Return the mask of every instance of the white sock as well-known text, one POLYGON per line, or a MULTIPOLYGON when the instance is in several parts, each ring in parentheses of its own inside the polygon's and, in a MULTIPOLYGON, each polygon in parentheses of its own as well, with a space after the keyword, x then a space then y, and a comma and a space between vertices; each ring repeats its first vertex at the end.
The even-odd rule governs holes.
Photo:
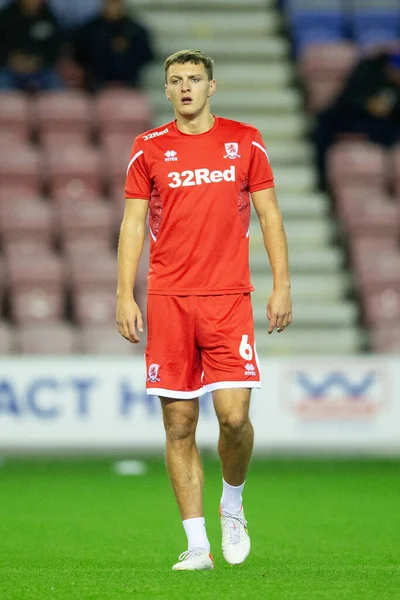
POLYGON ((222 510, 226 510, 228 512, 236 512, 240 511, 242 504, 242 494, 245 482, 239 486, 232 486, 223 479, 223 491, 221 501, 221 506, 222 510))
POLYGON ((205 548, 209 553, 210 549, 210 544, 207 537, 205 522, 205 517, 198 517, 187 519, 182 521, 187 536, 188 542, 188 549, 189 551, 195 548, 205 548))

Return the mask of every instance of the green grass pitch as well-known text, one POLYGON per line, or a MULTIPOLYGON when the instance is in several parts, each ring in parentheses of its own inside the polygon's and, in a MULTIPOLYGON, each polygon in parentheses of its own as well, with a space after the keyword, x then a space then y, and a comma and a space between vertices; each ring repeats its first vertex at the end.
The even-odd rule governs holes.
POLYGON ((208 572, 171 572, 171 566, 186 547, 184 535, 162 460, 148 460, 148 474, 132 477, 121 477, 112 470, 112 459, 90 460, 8 459, 0 469, 0 600, 113 600, 128 599, 217 600, 254 599, 277 600, 370 600, 400 599, 400 461, 253 460, 245 492, 245 504, 253 548, 248 560, 242 566, 232 567, 224 563, 221 552, 218 509, 221 487, 219 464, 215 459, 206 459, 205 512, 216 569, 208 572))

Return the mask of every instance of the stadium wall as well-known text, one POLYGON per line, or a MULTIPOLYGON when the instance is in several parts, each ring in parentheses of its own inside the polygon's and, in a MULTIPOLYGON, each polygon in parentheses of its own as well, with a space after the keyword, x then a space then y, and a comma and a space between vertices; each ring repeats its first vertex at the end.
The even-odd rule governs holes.
MULTIPOLYGON (((142 359, 96 357, 22 358, 2 358, 0 362, 0 453, 13 453, 73 451, 96 452, 162 452, 164 444, 164 435, 158 398, 145 394, 145 367, 142 359)), ((255 451, 259 453, 287 452, 397 454, 400 450, 400 357, 370 357, 265 359, 261 361, 263 389, 253 391, 252 416, 255 429, 255 451)), ((201 398, 201 415, 198 431, 198 444, 205 450, 215 451, 218 429, 210 395, 201 398)))

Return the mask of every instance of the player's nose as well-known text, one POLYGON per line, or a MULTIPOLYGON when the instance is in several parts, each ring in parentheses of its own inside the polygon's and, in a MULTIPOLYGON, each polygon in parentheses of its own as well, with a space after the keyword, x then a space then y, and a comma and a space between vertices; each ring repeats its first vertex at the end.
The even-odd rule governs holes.
POLYGON ((185 81, 185 80, 182 81, 181 90, 182 92, 186 92, 190 90, 190 84, 189 80, 185 81))

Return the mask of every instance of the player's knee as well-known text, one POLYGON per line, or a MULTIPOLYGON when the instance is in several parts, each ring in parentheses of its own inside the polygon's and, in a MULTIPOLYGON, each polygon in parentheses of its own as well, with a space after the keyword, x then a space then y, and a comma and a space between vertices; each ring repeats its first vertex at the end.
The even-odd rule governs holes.
POLYGON ((180 417, 175 419, 169 420, 165 422, 165 427, 166 435, 169 441, 174 442, 180 442, 189 440, 194 439, 195 435, 196 427, 196 419, 189 418, 180 416, 180 417))
POLYGON ((238 413, 233 413, 224 415, 219 418, 220 427, 223 432, 230 437, 235 438, 240 438, 247 426, 249 422, 248 414, 238 413))

